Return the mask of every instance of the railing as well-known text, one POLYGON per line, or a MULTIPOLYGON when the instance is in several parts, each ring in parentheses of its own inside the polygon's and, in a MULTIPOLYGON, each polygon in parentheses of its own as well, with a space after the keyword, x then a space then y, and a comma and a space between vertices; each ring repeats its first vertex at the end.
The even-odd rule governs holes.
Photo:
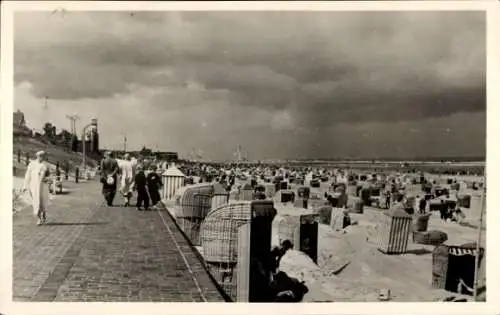
MULTIPOLYGON (((61 179, 64 178, 64 180, 76 180, 76 174, 78 173, 78 180, 85 179, 90 179, 94 177, 98 173, 91 169, 88 173, 81 172, 79 166, 75 165, 74 167, 70 167, 67 172, 64 169, 60 168, 59 171, 61 175, 61 179)), ((27 159, 27 156, 25 152, 21 152, 21 158, 19 159, 17 154, 13 154, 13 175, 18 177, 23 176, 26 170, 27 165, 33 160, 31 159, 27 159)), ((56 172, 56 166, 49 163, 49 168, 52 174, 56 172)))

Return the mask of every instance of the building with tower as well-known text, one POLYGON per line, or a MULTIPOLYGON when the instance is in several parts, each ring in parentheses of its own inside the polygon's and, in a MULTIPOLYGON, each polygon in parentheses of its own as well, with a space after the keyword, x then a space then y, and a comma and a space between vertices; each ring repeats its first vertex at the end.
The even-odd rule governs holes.
POLYGON ((24 113, 22 112, 18 109, 17 111, 13 113, 13 123, 14 127, 23 128, 27 125, 26 124, 24 113))
POLYGON ((20 135, 27 136, 32 136, 32 130, 26 126, 26 122, 24 113, 19 110, 17 110, 17 111, 13 113, 13 134, 16 136, 22 136, 20 135))

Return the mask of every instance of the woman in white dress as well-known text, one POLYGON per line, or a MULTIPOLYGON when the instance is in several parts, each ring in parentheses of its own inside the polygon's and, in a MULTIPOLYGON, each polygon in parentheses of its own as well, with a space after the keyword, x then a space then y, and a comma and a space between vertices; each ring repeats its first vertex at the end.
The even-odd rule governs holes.
POLYGON ((36 153, 36 159, 30 162, 26 171, 23 189, 23 192, 28 192, 31 198, 34 214, 37 218, 37 225, 46 224, 46 213, 49 200, 50 173, 46 159, 46 154, 43 150, 36 153))
POLYGON ((132 160, 128 153, 124 155, 124 160, 120 164, 121 184, 120 191, 124 198, 125 207, 129 206, 131 197, 132 197, 133 185, 135 174, 135 168, 136 162, 132 160))

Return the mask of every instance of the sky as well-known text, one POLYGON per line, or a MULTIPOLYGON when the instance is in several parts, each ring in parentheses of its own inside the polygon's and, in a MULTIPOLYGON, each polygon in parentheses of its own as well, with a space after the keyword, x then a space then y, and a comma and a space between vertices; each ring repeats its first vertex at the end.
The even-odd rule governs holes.
POLYGON ((169 12, 124 12, 17 12, 14 19, 15 107, 25 113, 28 126, 40 129, 46 120, 65 130, 71 127, 66 115, 78 114, 77 128, 81 129, 93 117, 98 118, 101 147, 122 149, 125 134, 128 149, 150 148, 187 154, 194 149, 208 159, 231 159, 238 143, 248 159, 297 158, 345 158, 473 156, 485 156, 486 114, 486 18, 484 12, 169 12))

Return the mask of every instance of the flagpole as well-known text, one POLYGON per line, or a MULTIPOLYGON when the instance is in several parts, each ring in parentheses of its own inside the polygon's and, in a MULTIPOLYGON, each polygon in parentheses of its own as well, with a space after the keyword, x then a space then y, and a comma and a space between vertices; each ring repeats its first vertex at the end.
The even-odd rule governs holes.
POLYGON ((479 263, 481 243, 482 239, 482 235, 483 217, 485 208, 486 200, 486 177, 485 180, 482 194, 481 198, 481 202, 480 204, 481 206, 481 210, 479 222, 477 242, 476 245, 476 249, 474 277, 474 287, 473 285, 474 301, 478 300, 477 299, 478 288, 479 276, 479 263))

